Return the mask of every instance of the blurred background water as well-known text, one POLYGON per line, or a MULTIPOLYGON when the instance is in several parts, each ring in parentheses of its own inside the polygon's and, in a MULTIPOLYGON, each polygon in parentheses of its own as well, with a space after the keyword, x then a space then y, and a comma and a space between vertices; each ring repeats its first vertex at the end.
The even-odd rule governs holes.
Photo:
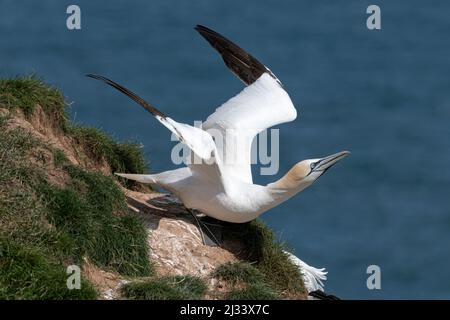
POLYGON ((153 172, 175 168, 170 161, 171 144, 169 132, 126 97, 85 77, 86 73, 103 74, 127 86, 179 121, 190 123, 206 118, 215 108, 242 89, 243 85, 227 70, 218 56, 192 28, 197 23, 209 26, 226 35, 268 65, 283 82, 299 112, 297 121, 280 126, 280 170, 277 176, 256 177, 255 181, 264 184, 278 178, 299 160, 323 156, 345 149, 352 151, 351 155, 332 169, 315 185, 262 217, 295 251, 298 256, 314 266, 327 268, 329 272, 326 290, 343 298, 369 299, 378 298, 450 298, 450 238, 450 92, 450 1, 308 1, 184 1, 35 1, 2 0, 0 4, 0 78, 34 73, 62 89, 71 105, 71 117, 77 122, 102 128, 119 139, 142 141, 153 172), (371 31, 366 28, 366 7, 371 4, 380 5, 382 14, 382 31, 371 31), (81 7, 82 30, 69 32, 66 27, 66 7, 75 3, 81 7), (381 266, 382 290, 368 290, 366 268, 373 264, 381 266))

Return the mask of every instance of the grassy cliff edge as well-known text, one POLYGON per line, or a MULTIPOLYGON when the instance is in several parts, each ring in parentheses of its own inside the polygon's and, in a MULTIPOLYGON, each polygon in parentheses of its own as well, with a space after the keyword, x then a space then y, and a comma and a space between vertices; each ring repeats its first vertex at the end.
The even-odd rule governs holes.
POLYGON ((241 225, 231 225, 225 231, 226 236, 241 243, 244 249, 238 256, 239 261, 224 264, 206 277, 194 275, 158 275, 151 260, 148 242, 148 232, 140 216, 128 208, 124 190, 132 189, 151 193, 149 188, 113 177, 112 172, 144 173, 149 170, 139 145, 135 143, 119 143, 98 129, 79 126, 68 121, 64 97, 57 89, 50 87, 35 77, 22 77, 13 79, 0 80, 0 299, 92 299, 101 298, 98 286, 82 274, 82 284, 80 290, 68 290, 66 283, 67 278, 66 267, 79 264, 84 272, 90 264, 104 272, 113 273, 128 282, 120 288, 120 297, 131 299, 260 299, 305 298, 305 291, 301 274, 283 252, 283 247, 265 225, 258 221, 241 225), (226 289, 218 295, 213 295, 211 287, 212 279, 226 289))

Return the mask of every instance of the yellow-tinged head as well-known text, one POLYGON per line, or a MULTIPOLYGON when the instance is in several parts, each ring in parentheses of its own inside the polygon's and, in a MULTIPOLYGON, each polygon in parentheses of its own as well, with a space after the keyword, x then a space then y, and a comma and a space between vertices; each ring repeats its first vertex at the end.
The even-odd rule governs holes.
POLYGON ((335 154, 322 158, 304 160, 299 162, 290 169, 287 174, 277 181, 268 186, 275 189, 291 190, 301 190, 309 186, 331 167, 350 153, 349 151, 342 151, 335 154))

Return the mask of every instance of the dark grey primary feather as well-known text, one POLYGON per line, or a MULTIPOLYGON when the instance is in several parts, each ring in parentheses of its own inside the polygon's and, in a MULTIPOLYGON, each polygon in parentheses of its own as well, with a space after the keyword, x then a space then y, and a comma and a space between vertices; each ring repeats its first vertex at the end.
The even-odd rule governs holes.
POLYGON ((128 96, 129 97, 140 105, 152 114, 152 115, 157 116, 164 118, 166 117, 164 114, 134 93, 126 88, 111 80, 105 77, 98 75, 91 74, 87 74, 86 76, 94 79, 102 81, 109 85, 128 96))
POLYGON ((309 293, 309 296, 311 296, 317 299, 322 300, 340 300, 339 298, 333 295, 328 294, 323 291, 319 290, 317 290, 309 293))
POLYGON ((197 25, 195 28, 221 55, 227 67, 246 84, 249 85, 256 81, 263 73, 268 73, 281 84, 277 77, 265 66, 255 58, 237 45, 220 34, 211 29, 201 25, 197 25))

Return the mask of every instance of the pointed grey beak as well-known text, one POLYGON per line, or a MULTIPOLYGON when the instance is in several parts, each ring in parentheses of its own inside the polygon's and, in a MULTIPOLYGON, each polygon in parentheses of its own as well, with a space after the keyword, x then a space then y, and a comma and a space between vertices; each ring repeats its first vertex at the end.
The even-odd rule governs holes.
POLYGON ((317 161, 313 171, 322 171, 324 172, 346 156, 351 153, 348 151, 342 151, 329 156, 328 156, 317 161))

